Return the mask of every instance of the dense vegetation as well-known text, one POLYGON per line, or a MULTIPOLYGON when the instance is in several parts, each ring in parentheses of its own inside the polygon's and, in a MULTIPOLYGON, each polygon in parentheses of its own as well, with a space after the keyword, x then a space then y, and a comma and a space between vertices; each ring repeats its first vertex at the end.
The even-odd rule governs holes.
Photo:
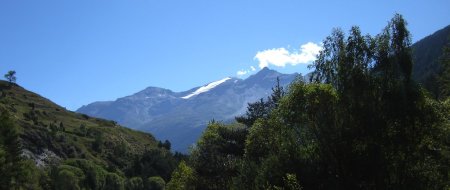
POLYGON ((448 60, 449 53, 448 49, 450 46, 450 25, 421 40, 415 43, 412 47, 412 52, 414 64, 413 67, 413 78, 432 94, 432 96, 438 99, 442 97, 441 92, 442 89, 439 81, 443 71, 445 68, 443 65, 443 61, 448 60))
MULTIPOLYGON (((396 15, 377 36, 362 35, 359 27, 352 27, 347 35, 340 29, 333 30, 332 34, 323 41, 324 48, 312 66, 316 70, 312 73, 310 84, 299 80, 291 84, 286 93, 279 87, 274 88, 274 94, 266 100, 250 104, 247 114, 236 119, 243 124, 224 124, 212 121, 194 148, 188 161, 181 163, 172 175, 172 179, 167 185, 167 189, 450 189, 450 183, 450 99, 447 93, 437 100, 411 78, 413 63, 411 53, 411 43, 406 21, 400 15, 396 15)), ((440 76, 439 89, 448 92, 448 73, 440 76)), ((445 61, 443 72, 449 72, 448 55, 445 61)))
POLYGON ((135 131, 119 126, 115 122, 91 117, 71 112, 15 84, 15 73, 12 75, 8 74, 10 80, 14 75, 14 80, 0 81, 0 189, 154 189, 161 189, 170 178, 172 172, 184 156, 180 154, 170 152, 170 142, 157 142, 152 135, 135 131))

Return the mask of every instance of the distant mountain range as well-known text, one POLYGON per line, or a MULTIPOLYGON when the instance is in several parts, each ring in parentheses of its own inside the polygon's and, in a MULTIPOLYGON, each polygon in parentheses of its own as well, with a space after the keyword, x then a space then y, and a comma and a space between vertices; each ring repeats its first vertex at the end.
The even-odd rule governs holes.
POLYGON ((172 148, 177 151, 186 152, 189 146, 193 144, 199 137, 209 121, 213 119, 226 122, 234 120, 234 117, 244 114, 248 103, 253 102, 270 95, 272 88, 275 84, 278 76, 281 86, 286 86, 297 78, 303 79, 301 75, 296 73, 292 74, 282 74, 274 70, 265 68, 244 80, 242 79, 229 77, 183 92, 174 92, 170 90, 156 87, 149 87, 132 95, 120 98, 114 101, 95 102, 77 109, 77 112, 97 117, 114 120, 127 127, 153 133, 156 138, 163 140, 168 139, 172 144, 172 148))

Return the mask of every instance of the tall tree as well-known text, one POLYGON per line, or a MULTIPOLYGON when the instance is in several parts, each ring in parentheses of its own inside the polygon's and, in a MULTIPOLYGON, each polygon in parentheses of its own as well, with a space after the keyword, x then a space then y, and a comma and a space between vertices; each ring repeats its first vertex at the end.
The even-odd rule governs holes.
POLYGON ((18 128, 8 112, 4 110, 1 110, 0 117, 0 189, 39 189, 38 182, 39 173, 33 162, 29 160, 25 160, 21 155, 22 151, 19 136, 18 128))
POLYGON ((10 84, 16 83, 16 71, 12 70, 10 71, 8 71, 4 76, 8 81, 10 84))
POLYGON ((275 86, 272 89, 272 94, 268 97, 266 102, 262 97, 259 101, 251 103, 248 103, 247 111, 246 111, 245 115, 241 116, 235 118, 236 121, 245 125, 248 127, 250 127, 254 124, 257 119, 262 118, 268 118, 270 112, 274 109, 278 107, 278 103, 285 94, 286 93, 284 89, 280 84, 280 80, 278 76, 277 79, 275 86))

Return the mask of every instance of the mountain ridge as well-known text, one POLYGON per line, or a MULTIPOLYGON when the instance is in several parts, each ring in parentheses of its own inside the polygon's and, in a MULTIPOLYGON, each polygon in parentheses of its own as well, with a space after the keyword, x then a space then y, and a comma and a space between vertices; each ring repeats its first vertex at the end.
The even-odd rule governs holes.
POLYGON ((233 120, 235 116, 239 116, 245 112, 248 103, 256 101, 269 95, 278 78, 284 87, 301 75, 297 73, 289 74, 283 74, 265 67, 255 74, 243 79, 232 77, 228 77, 180 92, 174 92, 168 89, 156 87, 148 87, 132 95, 119 98, 114 101, 102 102, 95 102, 81 107, 76 111, 85 114, 114 120, 123 125, 131 128, 153 133, 159 139, 163 140, 167 139, 171 141, 174 149, 178 151, 186 152, 189 146, 193 144, 206 126, 209 121, 213 119, 226 121, 233 120))

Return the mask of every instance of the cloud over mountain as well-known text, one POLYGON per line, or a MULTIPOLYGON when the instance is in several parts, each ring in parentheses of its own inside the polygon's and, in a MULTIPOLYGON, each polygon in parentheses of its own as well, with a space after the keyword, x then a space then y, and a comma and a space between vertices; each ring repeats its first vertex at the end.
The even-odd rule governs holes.
POLYGON ((260 51, 255 55, 254 59, 259 61, 259 67, 262 68, 267 67, 271 65, 279 67, 285 67, 286 65, 290 65, 305 64, 309 63, 315 60, 317 55, 322 48, 320 45, 312 42, 308 42, 308 43, 301 45, 299 51, 294 51, 296 50, 291 51, 283 47, 279 48, 276 48, 260 51))

